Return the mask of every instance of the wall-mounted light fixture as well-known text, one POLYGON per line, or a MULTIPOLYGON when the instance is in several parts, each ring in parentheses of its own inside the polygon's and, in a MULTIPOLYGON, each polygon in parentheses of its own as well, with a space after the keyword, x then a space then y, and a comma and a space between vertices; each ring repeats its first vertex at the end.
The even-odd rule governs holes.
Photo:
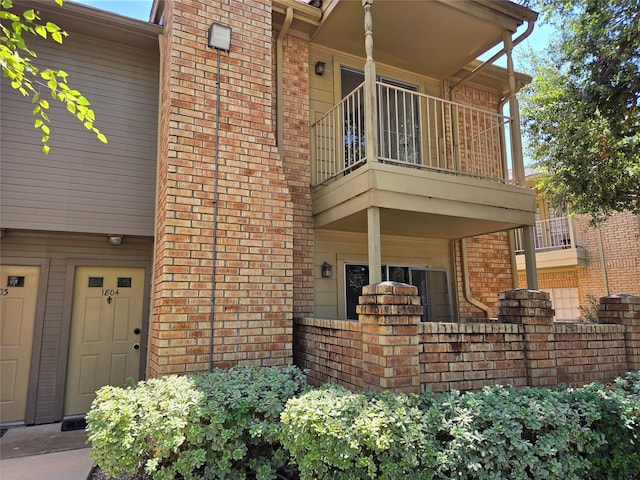
POLYGON ((123 235, 117 234, 108 234, 108 240, 110 245, 116 246, 121 244, 123 239, 123 235))
POLYGON ((328 278, 332 277, 332 270, 333 266, 327 262, 325 260, 321 266, 321 276, 324 278, 328 278))
POLYGON ((208 47, 228 52, 230 48, 231 36, 231 29, 230 27, 218 24, 212 24, 209 29, 208 34, 208 47))
POLYGON ((315 74, 318 76, 323 76, 325 72, 326 64, 325 62, 319 61, 315 63, 315 74))

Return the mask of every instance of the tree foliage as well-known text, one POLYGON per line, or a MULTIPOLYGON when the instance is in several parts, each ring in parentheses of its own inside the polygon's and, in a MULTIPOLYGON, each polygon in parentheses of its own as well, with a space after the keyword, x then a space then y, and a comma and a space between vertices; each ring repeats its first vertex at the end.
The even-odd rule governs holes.
POLYGON ((534 80, 524 91, 522 108, 524 128, 530 155, 544 175, 540 185, 544 195, 555 205, 566 204, 572 212, 592 215, 595 221, 603 219, 613 212, 628 210, 640 214, 640 0, 531 0, 530 5, 541 12, 544 20, 554 25, 558 34, 543 54, 528 54, 534 80))
MULTIPOLYGON (((90 102, 77 90, 71 88, 67 82, 68 74, 61 69, 41 68, 32 62, 37 58, 37 53, 26 44, 25 33, 61 44, 67 33, 54 23, 43 21, 37 11, 29 9, 21 13, 16 13, 13 8, 13 0, 0 0, 0 61, 3 77, 8 79, 12 88, 26 97, 30 97, 33 105, 34 127, 40 131, 44 154, 50 150, 48 143, 51 131, 48 113, 50 105, 47 99, 48 93, 55 100, 65 105, 68 112, 76 117, 86 129, 92 131, 102 143, 107 143, 107 138, 94 126, 95 114, 90 107, 90 102)), ((59 5, 63 5, 63 0, 54 0, 59 5)))

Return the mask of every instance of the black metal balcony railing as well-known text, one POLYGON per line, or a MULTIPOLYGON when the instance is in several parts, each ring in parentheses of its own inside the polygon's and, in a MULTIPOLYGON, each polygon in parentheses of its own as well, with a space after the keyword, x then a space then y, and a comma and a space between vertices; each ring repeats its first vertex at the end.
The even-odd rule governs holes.
MULTIPOLYGON (((509 122, 509 118, 499 114, 463 105, 384 83, 377 82, 378 111, 378 159, 370 160, 460 175, 467 175, 505 183, 509 182, 506 165, 505 144, 505 127, 509 122)), ((361 84, 312 126, 312 136, 315 167, 314 172, 314 186, 321 185, 367 162, 365 151, 366 139, 364 133, 365 116, 363 96, 365 84, 361 84)))

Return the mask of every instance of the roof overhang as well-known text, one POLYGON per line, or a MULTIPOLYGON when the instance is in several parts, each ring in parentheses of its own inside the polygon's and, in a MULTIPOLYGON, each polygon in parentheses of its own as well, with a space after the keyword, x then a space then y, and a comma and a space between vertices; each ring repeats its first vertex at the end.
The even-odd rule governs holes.
POLYGON ((91 37, 119 43, 151 51, 158 51, 158 37, 162 32, 162 28, 154 24, 126 17, 83 5, 66 0, 61 7, 49 0, 24 0, 13 6, 21 10, 25 10, 29 8, 33 8, 41 12, 41 17, 45 20, 55 23, 67 32, 85 35, 91 37))
MULTIPOLYGON (((468 64, 495 46, 502 43, 504 31, 513 33, 526 21, 535 21, 537 14, 533 11, 505 0, 374 0, 372 5, 374 60, 386 64, 441 80, 450 78, 468 64)), ((361 1, 345 0, 331 0, 325 3, 323 17, 318 28, 311 38, 313 43, 360 57, 364 56, 364 11, 361 1)))

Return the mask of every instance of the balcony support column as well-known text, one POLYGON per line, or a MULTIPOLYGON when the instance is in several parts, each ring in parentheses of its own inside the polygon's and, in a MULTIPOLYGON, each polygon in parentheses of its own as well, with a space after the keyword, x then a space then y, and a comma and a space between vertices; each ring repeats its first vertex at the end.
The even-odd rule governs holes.
MULTIPOLYGON (((517 185, 525 186, 525 175, 520 120, 519 106, 516 94, 516 85, 514 65, 512 56, 513 44, 513 40, 510 32, 506 31, 502 34, 506 54, 509 90, 509 112, 511 120, 511 140, 512 166, 514 174, 514 179, 517 185)), ((537 271, 535 253, 535 226, 531 225, 523 226, 523 233, 522 237, 526 268, 527 288, 531 290, 538 290, 537 271)))
POLYGON ((377 105, 376 68, 373 58, 373 26, 371 9, 374 0, 362 0, 364 11, 365 48, 366 58, 364 70, 364 116, 365 138, 365 151, 367 162, 378 162, 378 157, 377 105))
POLYGON ((380 222, 380 211, 379 207, 369 207, 367 210, 368 247, 369 283, 373 285, 382 282, 381 265, 382 265, 381 258, 380 222))

